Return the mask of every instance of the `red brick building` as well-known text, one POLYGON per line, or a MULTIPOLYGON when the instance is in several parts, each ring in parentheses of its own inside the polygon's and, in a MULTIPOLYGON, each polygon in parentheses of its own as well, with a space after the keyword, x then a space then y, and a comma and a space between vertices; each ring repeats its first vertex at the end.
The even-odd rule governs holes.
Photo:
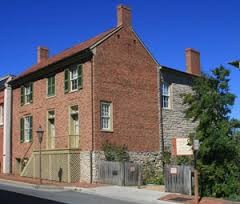
POLYGON ((116 27, 54 56, 49 58, 47 48, 39 47, 37 64, 28 69, 11 82, 13 90, 12 98, 13 102, 12 141, 12 172, 23 176, 38 177, 39 146, 36 134, 37 128, 41 125, 44 131, 42 146, 43 150, 43 178, 57 180, 61 172, 63 181, 72 182, 80 180, 88 182, 95 179, 96 162, 101 155, 102 144, 107 141, 127 146, 136 161, 148 154, 160 153, 159 108, 158 65, 144 45, 133 30, 131 22, 131 9, 119 5, 117 13, 117 23, 116 27))

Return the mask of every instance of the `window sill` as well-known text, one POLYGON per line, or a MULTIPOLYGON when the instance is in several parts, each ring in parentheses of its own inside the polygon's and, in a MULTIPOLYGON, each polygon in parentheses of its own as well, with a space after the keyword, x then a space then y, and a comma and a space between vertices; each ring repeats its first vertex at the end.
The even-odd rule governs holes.
POLYGON ((65 94, 69 94, 74 93, 80 90, 78 90, 77 88, 77 90, 73 90, 71 91, 65 92, 65 94))
POLYGON ((65 92, 65 94, 68 94, 77 92, 83 89, 82 88, 81 86, 79 89, 73 90, 68 91, 70 92, 65 92))
POLYGON ((113 130, 101 129, 100 131, 102 132, 113 133, 113 130))
POLYGON ((69 93, 73 93, 79 91, 79 89, 75 89, 77 90, 70 90, 69 93))
POLYGON ((30 105, 33 103, 31 102, 27 102, 29 103, 25 103, 20 106, 25 106, 30 105))
POLYGON ((20 142, 20 144, 32 143, 32 141, 22 141, 24 142, 20 142))
POLYGON ((170 108, 162 107, 163 110, 172 110, 172 108, 170 108))
POLYGON ((46 96, 46 99, 50 99, 56 97, 56 95, 51 95, 53 96, 46 96))

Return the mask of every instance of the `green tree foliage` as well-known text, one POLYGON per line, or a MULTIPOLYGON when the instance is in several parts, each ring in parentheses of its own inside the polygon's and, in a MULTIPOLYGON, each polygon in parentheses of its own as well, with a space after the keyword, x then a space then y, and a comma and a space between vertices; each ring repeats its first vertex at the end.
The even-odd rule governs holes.
POLYGON ((146 184, 152 184, 163 185, 164 183, 164 179, 163 174, 161 170, 157 168, 156 167, 152 162, 147 162, 143 169, 143 183, 146 184))
POLYGON ((113 144, 108 141, 107 141, 102 145, 102 149, 104 152, 105 157, 107 161, 128 161, 129 159, 129 155, 127 150, 127 146, 125 145, 122 146, 120 145, 113 144))
POLYGON ((212 75, 204 75, 195 79, 193 85, 193 93, 184 94, 184 104, 189 105, 185 113, 187 118, 194 121, 198 121, 198 125, 194 137, 200 140, 201 144, 197 159, 198 157, 197 167, 200 173, 200 188, 202 196, 229 197, 238 197, 234 195, 240 195, 240 145, 236 141, 236 130, 239 126, 239 121, 230 119, 229 115, 231 111, 231 106, 234 105, 235 97, 229 90, 229 79, 230 71, 221 66, 212 71, 212 75))

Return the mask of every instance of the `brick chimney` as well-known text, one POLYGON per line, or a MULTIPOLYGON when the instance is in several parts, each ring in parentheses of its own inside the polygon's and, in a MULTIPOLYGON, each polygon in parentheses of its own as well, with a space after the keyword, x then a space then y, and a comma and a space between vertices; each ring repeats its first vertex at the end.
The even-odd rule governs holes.
POLYGON ((197 51, 191 48, 188 48, 184 51, 186 51, 186 70, 187 68, 186 72, 191 74, 200 76, 201 75, 200 62, 200 52, 197 51))
POLYGON ((37 50, 37 63, 39 63, 48 59, 49 55, 49 51, 48 48, 44 47, 38 47, 37 50))
POLYGON ((117 10, 117 26, 131 26, 132 24, 131 9, 126 6, 122 5, 118 5, 117 10))

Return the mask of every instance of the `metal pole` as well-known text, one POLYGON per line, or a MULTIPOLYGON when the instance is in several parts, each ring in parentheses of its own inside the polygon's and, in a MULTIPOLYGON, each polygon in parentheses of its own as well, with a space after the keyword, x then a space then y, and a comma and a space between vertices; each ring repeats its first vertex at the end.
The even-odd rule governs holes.
POLYGON ((42 173, 41 170, 42 172, 41 164, 42 166, 41 157, 41 141, 40 144, 40 152, 39 165, 40 181, 40 184, 42 184, 42 173))
POLYGON ((195 204, 198 204, 199 202, 199 189, 198 178, 197 163, 197 152, 195 149, 194 154, 194 196, 195 204))
POLYGON ((194 171, 194 184, 195 182, 194 190, 195 200, 195 204, 198 204, 199 202, 198 187, 198 172, 196 168, 194 171))

